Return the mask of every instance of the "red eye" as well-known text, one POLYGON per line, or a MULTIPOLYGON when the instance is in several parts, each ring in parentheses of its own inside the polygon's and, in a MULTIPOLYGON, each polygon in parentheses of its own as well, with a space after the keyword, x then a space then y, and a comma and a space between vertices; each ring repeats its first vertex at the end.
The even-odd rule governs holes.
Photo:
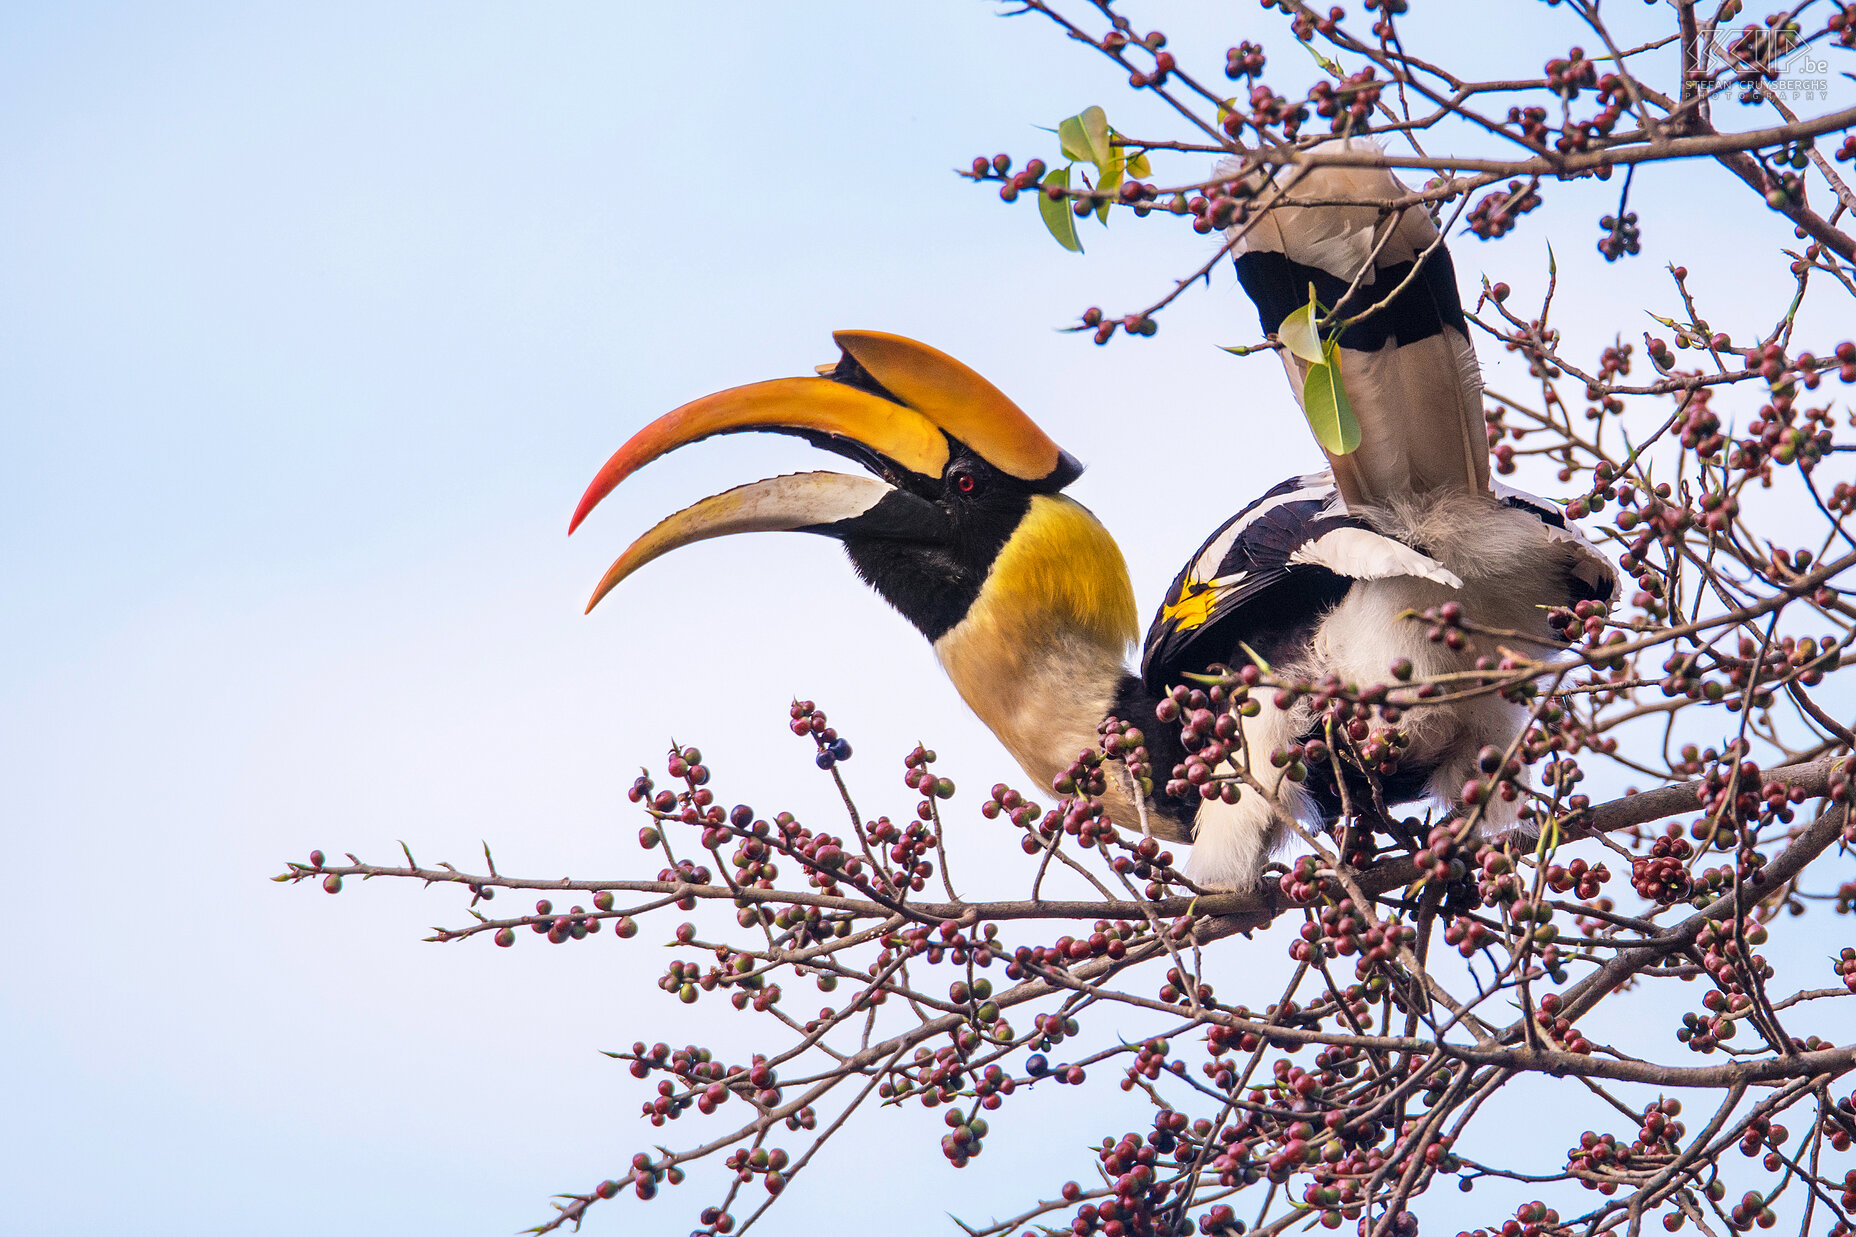
POLYGON ((956 475, 955 483, 958 490, 963 493, 970 493, 976 488, 976 479, 972 474, 963 472, 956 475))

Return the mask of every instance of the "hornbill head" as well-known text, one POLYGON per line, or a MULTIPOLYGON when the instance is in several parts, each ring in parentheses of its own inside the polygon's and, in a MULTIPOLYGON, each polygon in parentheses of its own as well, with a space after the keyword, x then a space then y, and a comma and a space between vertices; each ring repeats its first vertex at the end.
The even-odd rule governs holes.
POLYGON ((953 357, 913 340, 874 331, 838 331, 833 337, 844 355, 816 377, 781 378, 738 387, 693 401, 647 425, 613 455, 586 490, 569 531, 634 470, 676 448, 713 435, 754 430, 796 435, 862 465, 871 476, 811 471, 757 481, 709 497, 667 518, 635 541, 611 566, 592 594, 588 610, 644 564, 682 545, 737 532, 786 530, 823 534, 841 540, 857 572, 927 637, 964 699, 1042 786, 1089 745, 1122 679, 1124 655, 1137 635, 1137 614, 1124 560, 1112 537, 1087 510, 1060 492, 1081 474, 1081 466, 992 384, 953 357))

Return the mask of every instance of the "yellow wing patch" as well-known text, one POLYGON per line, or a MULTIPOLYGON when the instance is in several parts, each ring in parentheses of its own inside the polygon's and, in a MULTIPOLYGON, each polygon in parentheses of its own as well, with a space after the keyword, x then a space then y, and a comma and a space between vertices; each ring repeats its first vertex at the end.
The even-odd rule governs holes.
POLYGON ((1179 600, 1164 605, 1162 611, 1162 621, 1181 631, 1193 630, 1204 624, 1211 615, 1217 598, 1217 592, 1211 585, 1196 581, 1188 581, 1185 585, 1179 600))

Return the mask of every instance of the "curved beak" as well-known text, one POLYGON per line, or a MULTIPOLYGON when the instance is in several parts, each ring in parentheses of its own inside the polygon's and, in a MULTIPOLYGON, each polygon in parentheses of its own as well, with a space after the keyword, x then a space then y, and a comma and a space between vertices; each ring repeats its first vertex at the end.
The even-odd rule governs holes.
POLYGON ((919 411, 858 388, 821 377, 776 379, 737 387, 695 400, 661 417, 639 431, 610 458, 586 490, 570 522, 570 535, 605 496, 637 469, 679 447, 719 434, 756 430, 798 434, 828 448, 866 460, 871 453, 908 471, 929 478, 940 476, 949 456, 948 442, 939 428, 919 411))
POLYGON ((588 613, 617 585, 647 563, 683 545, 737 533, 764 531, 807 531, 836 537, 855 536, 922 541, 943 540, 952 533, 947 517, 939 507, 879 479, 823 471, 787 475, 746 484, 702 500, 668 517, 639 538, 608 568, 585 607, 588 613))
POLYGON ((1081 467, 991 383, 957 360, 917 341, 881 332, 843 331, 833 336, 844 354, 827 376, 784 378, 745 385, 697 399, 649 423, 612 455, 586 490, 570 521, 570 534, 602 499, 640 467, 680 447, 714 435, 755 430, 792 434, 859 462, 877 476, 868 478, 806 472, 749 484, 706 499, 666 519, 634 543, 606 572, 587 609, 640 566, 680 545, 737 532, 784 530, 944 544, 953 537, 947 513, 920 495, 934 494, 956 446, 963 446, 1035 491, 1056 492, 1076 478, 1081 467))

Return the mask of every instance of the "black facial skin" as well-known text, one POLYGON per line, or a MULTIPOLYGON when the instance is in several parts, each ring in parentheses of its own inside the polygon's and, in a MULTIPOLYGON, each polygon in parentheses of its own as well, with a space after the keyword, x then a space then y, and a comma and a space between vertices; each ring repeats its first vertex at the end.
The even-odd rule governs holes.
MULTIPOLYGON (((950 435, 949 460, 939 478, 913 473, 855 440, 827 435, 805 434, 817 446, 852 459, 899 489, 860 517, 812 530, 842 539, 856 573, 933 642, 959 622, 973 605, 995 558, 1027 512, 1032 494, 1060 489, 1076 475, 1068 470, 1031 484, 998 470, 950 435)), ((902 403, 846 351, 831 374, 831 379, 896 403, 902 403)))
POLYGON ((971 608, 996 557, 1026 514, 1034 490, 992 466, 950 438, 950 460, 941 477, 932 481, 908 474, 906 489, 888 496, 864 515, 821 531, 841 538, 857 574, 895 607, 932 642, 956 625, 971 608), (918 506, 925 502, 939 511, 938 527, 930 529, 918 506), (897 526, 911 527, 913 535, 903 533, 897 526))

